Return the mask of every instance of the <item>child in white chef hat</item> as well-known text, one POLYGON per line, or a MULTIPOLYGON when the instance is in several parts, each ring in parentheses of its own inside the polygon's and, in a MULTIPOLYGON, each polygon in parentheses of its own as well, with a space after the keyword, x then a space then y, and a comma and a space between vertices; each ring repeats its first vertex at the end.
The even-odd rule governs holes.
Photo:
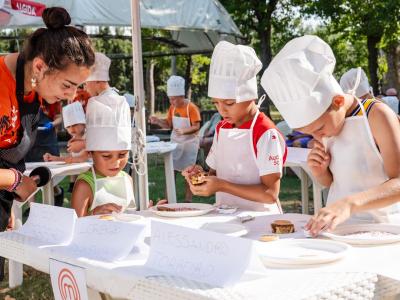
POLYGON ((352 215, 356 221, 371 221, 392 222, 399 221, 399 208, 398 197, 400 186, 400 129, 396 115, 388 107, 381 103, 376 103, 368 111, 355 95, 361 76, 361 69, 358 70, 357 79, 351 90, 344 92, 332 74, 335 66, 335 57, 329 45, 316 36, 309 35, 290 40, 276 56, 264 73, 261 80, 262 85, 277 108, 290 127, 304 133, 313 135, 316 141, 308 159, 308 165, 316 179, 323 185, 330 188, 326 207, 318 211, 306 226, 313 235, 324 229, 332 229, 352 215), (359 116, 358 111, 363 112, 359 116))
MULTIPOLYGON (((210 175, 216 176, 207 176, 204 183, 200 185, 191 185, 191 190, 195 195, 206 196, 216 193, 216 204, 234 206, 248 210, 267 211, 272 214, 282 213, 278 197, 282 172, 282 168, 286 154, 285 140, 268 117, 260 111, 256 102, 258 98, 256 74, 262 69, 262 64, 251 47, 240 45, 236 45, 223 41, 217 44, 212 55, 209 78, 208 93, 223 119, 217 126, 212 146, 206 161, 207 165, 211 168, 210 175)), ((189 183, 191 175, 199 171, 199 167, 190 167, 183 172, 189 183)))
POLYGON ((131 127, 130 108, 124 97, 120 96, 115 93, 106 93, 101 95, 91 98, 87 105, 86 118, 86 149, 90 154, 93 160, 93 169, 79 175, 74 187, 71 200, 71 207, 75 209, 78 216, 85 216, 91 214, 108 214, 114 212, 119 212, 129 206, 134 207, 134 199, 132 179, 123 169, 127 164, 131 147, 131 127))
MULTIPOLYGON (((64 126, 69 134, 72 138, 85 139, 86 124, 86 120, 84 111, 81 102, 74 102, 74 103, 67 105, 63 107, 62 112, 64 126)), ((87 152, 84 149, 79 152, 71 152, 71 156, 62 157, 51 155, 50 153, 46 153, 43 157, 44 161, 63 161, 67 163, 77 163, 87 161, 89 157, 87 152)))

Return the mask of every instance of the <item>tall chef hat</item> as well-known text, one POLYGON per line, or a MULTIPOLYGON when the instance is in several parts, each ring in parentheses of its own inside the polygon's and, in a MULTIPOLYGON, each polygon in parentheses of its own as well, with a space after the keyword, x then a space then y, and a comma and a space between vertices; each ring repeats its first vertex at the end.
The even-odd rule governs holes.
POLYGON ((343 95, 342 89, 332 74, 335 66, 336 61, 333 53, 329 45, 317 36, 307 35, 289 41, 275 57, 270 64, 264 73, 261 79, 261 84, 285 120, 291 128, 300 128, 308 125, 319 118, 330 106, 335 95, 343 95))
POLYGON ((256 55, 255 51, 251 47, 240 45, 235 45, 226 41, 221 41, 216 46, 212 54, 209 79, 208 88, 208 96, 213 98, 226 99, 235 99, 237 103, 256 99, 258 98, 257 87, 257 82, 256 75, 262 69, 262 64, 256 55))
POLYGON ((87 115, 86 124, 86 150, 91 151, 106 151, 127 150, 131 150, 131 124, 130 109, 125 97, 109 93, 108 94, 92 97, 88 103, 86 115, 87 115))
POLYGON ((64 126, 66 128, 73 125, 80 124, 86 124, 86 120, 84 111, 82 105, 79 101, 77 101, 65 106, 64 106, 62 110, 62 114, 64 126))
POLYGON ((110 80, 109 75, 109 69, 111 64, 111 60, 105 55, 101 53, 97 52, 95 54, 95 64, 91 74, 86 81, 108 81, 110 80))

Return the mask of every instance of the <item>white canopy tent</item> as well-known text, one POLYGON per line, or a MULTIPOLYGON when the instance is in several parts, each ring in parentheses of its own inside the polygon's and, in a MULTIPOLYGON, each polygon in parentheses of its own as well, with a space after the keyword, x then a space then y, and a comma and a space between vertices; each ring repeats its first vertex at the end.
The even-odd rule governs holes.
MULTIPOLYGON (((141 28, 154 28, 171 30, 173 39, 185 45, 185 49, 190 52, 197 51, 212 50, 216 43, 222 39, 234 40, 241 37, 241 33, 221 4, 216 0, 166 0, 162 1, 156 0, 43 0, 36 1, 27 0, 0 0, 0 28, 34 27, 43 26, 41 14, 46 7, 59 6, 66 8, 70 14, 74 25, 89 26, 132 26, 132 31, 134 78, 134 91, 136 99, 135 122, 137 127, 145 134, 145 113, 141 37, 141 28)), ((143 152, 144 174, 139 176, 138 184, 140 205, 141 209, 145 209, 148 205, 147 157, 143 152)))

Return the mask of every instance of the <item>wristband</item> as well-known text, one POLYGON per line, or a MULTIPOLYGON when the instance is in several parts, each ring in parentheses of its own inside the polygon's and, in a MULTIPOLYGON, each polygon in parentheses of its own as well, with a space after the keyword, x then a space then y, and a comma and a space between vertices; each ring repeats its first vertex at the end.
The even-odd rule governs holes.
POLYGON ((14 183, 6 190, 10 192, 15 192, 15 191, 18 187, 22 181, 23 175, 21 172, 13 168, 10 168, 11 171, 13 171, 15 177, 14 178, 14 183))

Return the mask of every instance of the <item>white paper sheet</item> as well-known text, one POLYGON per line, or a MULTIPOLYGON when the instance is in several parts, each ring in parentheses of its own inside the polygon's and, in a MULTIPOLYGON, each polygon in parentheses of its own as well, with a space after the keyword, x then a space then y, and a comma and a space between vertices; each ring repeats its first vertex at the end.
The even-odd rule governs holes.
POLYGON ((152 221, 151 226, 151 243, 150 254, 146 266, 161 272, 197 281, 219 286, 225 286, 233 284, 239 281, 248 267, 252 253, 252 243, 250 240, 232 237, 208 231, 178 226, 160 222, 152 221))
POLYGON ((15 232, 38 240, 44 242, 55 245, 60 244, 67 244, 72 240, 75 224, 77 218, 75 210, 66 208, 47 205, 35 203, 31 203, 29 217, 25 224, 19 229, 15 231, 15 232))
POLYGON ((96 217, 84 217, 77 220, 73 239, 68 246, 59 247, 55 247, 53 253, 64 255, 68 257, 81 258, 83 257, 95 260, 114 261, 122 259, 126 257, 131 252, 135 245, 141 237, 145 226, 143 224, 112 221, 101 220, 96 217))

